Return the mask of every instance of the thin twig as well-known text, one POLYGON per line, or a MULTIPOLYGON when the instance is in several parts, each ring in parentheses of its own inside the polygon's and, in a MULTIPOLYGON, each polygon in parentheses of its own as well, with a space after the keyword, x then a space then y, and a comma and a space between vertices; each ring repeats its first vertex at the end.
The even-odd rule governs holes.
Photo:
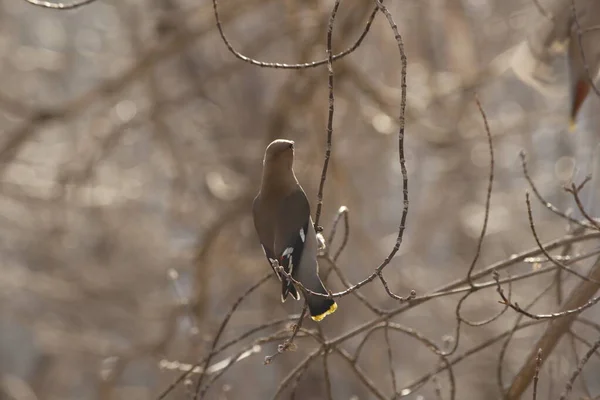
POLYGON ((576 370, 572 374, 565 386, 565 388, 559 400, 566 400, 572 390, 573 384, 577 378, 581 373, 585 365, 591 356, 591 355, 595 353, 598 348, 600 348, 600 337, 582 358, 576 370))
POLYGON ((390 374, 390 378, 392 382, 393 396, 394 398, 398 393, 398 391, 395 372, 392 351, 392 347, 390 342, 389 333, 389 323, 386 323, 384 330, 384 334, 387 350, 389 370, 390 374))
POLYGON ((54 2, 39 0, 24 0, 28 3, 37 6, 50 9, 61 10, 66 10, 75 9, 92 3, 97 0, 83 0, 75 1, 70 3, 54 2))
POLYGON ((537 386, 539 378, 539 374, 542 362, 542 350, 543 349, 539 348, 537 353, 536 362, 535 374, 533 380, 533 400, 537 400, 537 386))
POLYGON ((578 208, 581 213, 584 217, 595 229, 600 230, 600 224, 593 218, 588 214, 580 200, 579 194, 582 189, 587 182, 590 181, 591 177, 589 174, 579 186, 576 186, 573 182, 570 188, 565 188, 568 192, 572 194, 578 208))
POLYGON ((401 219, 395 244, 392 250, 383 262, 376 268, 376 274, 382 283, 387 294, 391 297, 402 302, 408 301, 415 297, 416 292, 412 291, 408 297, 404 297, 396 295, 390 290, 382 272, 385 267, 389 264, 398 251, 402 243, 409 209, 408 186, 408 176, 404 151, 405 123, 406 104, 407 86, 406 82, 407 72, 407 60, 402 37, 399 32, 396 24, 391 14, 381 0, 374 0, 380 11, 384 14, 393 33, 396 41, 401 61, 401 94, 400 111, 398 119, 399 124, 398 139, 398 154, 402 177, 403 206, 401 219))
POLYGON ((315 231, 318 233, 322 231, 322 227, 319 225, 323 202, 324 191, 332 149, 333 126, 334 108, 334 82, 333 59, 332 43, 333 29, 334 22, 341 0, 336 0, 335 2, 328 21, 326 47, 328 79, 328 113, 326 133, 326 145, 323 166, 317 196, 317 204, 314 223, 315 231))
MULTIPOLYGON (((524 317, 524 314, 518 314, 512 327, 503 343, 499 353, 498 360, 496 367, 496 375, 498 387, 500 393, 504 393, 505 389, 502 368, 507 349, 519 326, 521 326, 521 322, 524 317)), ((552 282, 533 299, 525 308, 527 310, 531 309, 541 298, 545 295, 557 284, 556 280, 552 280, 552 282)))
MULTIPOLYGON (((231 44, 224 33, 218 9, 218 0, 212 0, 213 10, 218 30, 221 38, 229 51, 237 58, 243 61, 259 67, 281 69, 299 69, 312 68, 327 64, 330 61, 329 58, 312 62, 292 64, 259 61, 246 56, 237 51, 231 44)), ((331 61, 336 61, 355 51, 362 43, 369 31, 373 21, 377 13, 377 8, 374 8, 370 15, 366 25, 360 36, 352 46, 344 51, 331 57, 331 61)))
POLYGON ((490 158, 490 169, 488 179, 488 186, 486 194, 485 212, 484 219, 479 238, 477 244, 476 253, 469 268, 467 275, 467 279, 470 286, 475 287, 471 276, 480 255, 482 246, 485 236, 489 219, 489 215, 491 204, 491 196, 493 187, 494 175, 494 167, 495 163, 494 156, 494 151, 492 137, 487 118, 479 99, 478 96, 475 96, 476 103, 483 120, 486 134, 488 142, 488 146, 490 158))
POLYGON ((584 275, 570 268, 550 255, 546 249, 544 249, 538 236, 536 230, 535 225, 533 219, 530 200, 528 191, 526 194, 526 200, 527 210, 529 221, 530 227, 536 243, 542 252, 553 264, 562 269, 582 279, 598 284, 600 284, 600 281, 592 280, 584 275))
POLYGON ((301 314, 297 321, 293 326, 292 335, 281 344, 277 347, 277 352, 271 355, 265 357, 264 364, 267 365, 271 363, 274 358, 278 355, 291 350, 295 350, 294 344, 294 340, 300 329, 302 325, 303 320, 306 314, 308 304, 305 300, 301 314))
MULTIPOLYGON (((589 303, 593 296, 598 291, 599 286, 589 281, 580 281, 573 289, 561 309, 569 314, 563 315, 549 324, 541 338, 537 342, 534 348, 537 349, 542 348, 543 354, 546 354, 545 360, 551 353, 562 336, 569 331, 572 324, 577 318, 578 313, 568 311, 579 309, 589 303)), ((518 399, 528 387, 535 372, 536 359, 536 355, 533 351, 527 358, 523 366, 519 372, 515 377, 507 393, 508 399, 518 399)), ((596 259, 594 265, 588 275, 592 279, 600 279, 600 257, 596 259)))
POLYGON ((523 173, 531 189, 538 200, 550 211, 562 218, 570 222, 589 229, 591 226, 583 221, 578 220, 572 217, 561 211, 551 203, 544 199, 537 188, 529 174, 526 156, 525 151, 521 150, 519 154, 521 159, 523 173))
POLYGON ((249 288, 235 301, 227 315, 226 315, 217 332, 214 338, 209 351, 209 355, 206 359, 203 366, 196 385, 194 400, 196 400, 209 363, 212 359, 211 355, 217 346, 219 340, 232 316, 244 299, 261 286, 270 278, 272 277, 272 273, 268 272, 253 285, 249 288))

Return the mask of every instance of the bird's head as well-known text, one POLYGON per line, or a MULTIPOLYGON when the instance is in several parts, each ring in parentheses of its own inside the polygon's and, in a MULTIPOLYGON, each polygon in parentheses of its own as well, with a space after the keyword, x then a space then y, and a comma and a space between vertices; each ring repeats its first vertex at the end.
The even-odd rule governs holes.
POLYGON ((266 149, 264 159, 264 163, 276 168, 293 168, 294 152, 294 141, 283 139, 277 139, 270 143, 266 149))

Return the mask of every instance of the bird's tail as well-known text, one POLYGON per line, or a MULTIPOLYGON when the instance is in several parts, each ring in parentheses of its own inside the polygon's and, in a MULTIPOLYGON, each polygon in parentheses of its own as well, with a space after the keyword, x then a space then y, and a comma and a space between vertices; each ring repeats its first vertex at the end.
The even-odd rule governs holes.
POLYGON ((309 310, 311 317, 314 321, 320 321, 327 316, 331 314, 337 310, 337 303, 333 299, 316 296, 309 294, 308 300, 308 304, 309 310))
MULTIPOLYGON (((336 311, 337 305, 333 299, 318 296, 308 293, 307 297, 307 301, 311 318, 316 321, 320 321, 328 315, 336 311)), ((282 286, 281 301, 284 302, 289 294, 295 299, 299 301, 300 297, 298 291, 292 282, 285 279, 282 280, 282 286)), ((314 284, 310 287, 304 286, 310 290, 319 293, 328 294, 325 288, 317 275, 318 285, 314 284)))
POLYGON ((292 296, 295 300, 299 300, 300 298, 296 288, 292 282, 288 280, 284 277, 282 280, 282 286, 281 301, 283 302, 287 299, 288 294, 292 296))
POLYGON ((571 103, 570 122, 569 132, 575 132, 577 124, 576 123, 576 118, 579 111, 588 94, 591 87, 585 78, 581 77, 576 77, 572 83, 573 88, 572 89, 571 103))
MULTIPOLYGON (((333 299, 315 295, 308 293, 306 297, 311 318, 315 321, 320 321, 328 315, 336 311, 337 305, 333 299)), ((312 291, 317 293, 328 294, 328 293, 317 274, 315 275, 316 279, 314 281, 306 283, 302 282, 304 286, 312 291)))

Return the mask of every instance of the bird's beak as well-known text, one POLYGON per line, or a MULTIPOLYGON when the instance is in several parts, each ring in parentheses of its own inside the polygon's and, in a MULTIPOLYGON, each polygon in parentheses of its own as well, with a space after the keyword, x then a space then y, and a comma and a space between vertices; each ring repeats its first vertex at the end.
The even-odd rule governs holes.
POLYGON ((570 123, 569 132, 574 132, 576 129, 576 121, 577 115, 586 98, 588 94, 590 89, 590 85, 586 79, 578 79, 574 84, 572 91, 571 109, 570 118, 570 123))

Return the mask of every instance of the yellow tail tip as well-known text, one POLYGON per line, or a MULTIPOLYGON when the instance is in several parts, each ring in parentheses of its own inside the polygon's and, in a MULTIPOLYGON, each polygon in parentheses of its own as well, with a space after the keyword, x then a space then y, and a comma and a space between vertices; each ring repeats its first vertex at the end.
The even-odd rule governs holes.
POLYGON ((327 316, 333 313, 337 310, 337 303, 334 302, 328 310, 320 315, 312 316, 311 317, 313 320, 318 322, 322 320, 327 316))
POLYGON ((569 133, 573 133, 575 132, 577 128, 577 124, 574 120, 570 120, 569 129, 569 133))

